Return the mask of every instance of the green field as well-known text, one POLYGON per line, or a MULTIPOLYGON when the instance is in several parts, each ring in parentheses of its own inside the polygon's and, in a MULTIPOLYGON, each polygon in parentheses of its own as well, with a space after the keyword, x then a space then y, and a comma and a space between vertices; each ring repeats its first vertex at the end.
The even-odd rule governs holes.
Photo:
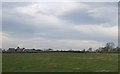
POLYGON ((65 53, 57 52, 55 53, 3 53, 2 58, 3 56, 3 60, 2 67, 3 72, 114 72, 118 71, 118 56, 117 54, 109 53, 110 54, 104 53, 65 53))

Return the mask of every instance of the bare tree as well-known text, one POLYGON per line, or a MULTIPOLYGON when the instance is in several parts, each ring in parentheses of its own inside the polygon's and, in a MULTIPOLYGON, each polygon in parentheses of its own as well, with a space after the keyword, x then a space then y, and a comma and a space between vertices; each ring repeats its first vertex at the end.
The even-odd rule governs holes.
POLYGON ((92 52, 92 48, 90 48, 86 51, 91 52, 92 52))
POLYGON ((112 42, 108 42, 108 44, 107 42, 104 50, 107 52, 111 52, 114 48, 115 44, 112 42))

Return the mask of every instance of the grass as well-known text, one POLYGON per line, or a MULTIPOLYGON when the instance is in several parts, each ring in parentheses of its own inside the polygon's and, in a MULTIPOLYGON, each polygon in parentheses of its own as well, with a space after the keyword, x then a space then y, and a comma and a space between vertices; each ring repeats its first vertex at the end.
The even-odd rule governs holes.
POLYGON ((3 72, 114 72, 118 71, 118 55, 116 54, 111 53, 107 54, 103 53, 105 54, 99 53, 59 53, 61 52, 57 53, 58 52, 54 53, 5 53, 2 55, 3 59, 2 68, 3 72))

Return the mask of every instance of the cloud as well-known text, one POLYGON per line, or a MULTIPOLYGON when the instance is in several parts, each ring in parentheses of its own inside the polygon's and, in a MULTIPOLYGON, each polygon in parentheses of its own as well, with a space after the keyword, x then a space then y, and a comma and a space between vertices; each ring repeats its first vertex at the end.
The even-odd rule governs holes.
POLYGON ((29 21, 28 23, 22 22, 21 23, 21 19, 22 19, 24 18, 20 18, 19 20, 10 19, 10 18, 6 20, 3 20, 3 31, 8 32, 14 36, 22 38, 21 37, 27 38, 30 37, 28 38, 39 36, 55 39, 84 39, 91 40, 89 39, 101 41, 102 40, 116 40, 117 36, 117 32, 118 32, 117 26, 107 27, 105 27, 103 23, 103 25, 65 25, 64 23, 60 25, 61 24, 53 25, 55 24, 50 25, 52 24, 44 24, 44 25, 40 23, 41 24, 36 24, 36 22, 34 23, 33 21, 37 19, 25 20, 22 21, 29 21), (35 24, 37 25, 34 25, 35 24))
POLYGON ((73 11, 62 15, 59 17, 63 20, 65 20, 65 22, 75 24, 77 25, 82 24, 94 24, 92 25, 96 24, 100 24, 98 23, 102 24, 100 23, 106 23, 106 20, 102 19, 97 19, 93 17, 90 16, 88 12, 79 10, 75 10, 73 11))
POLYGON ((2 32, 0 32, 0 48, 2 48, 2 32))
POLYGON ((116 15, 117 16, 116 10, 116 6, 113 4, 105 3, 19 3, 17 6, 17 3, 3 3, 3 12, 2 10, 3 15, 2 19, 3 25, 3 33, 8 34, 3 38, 7 38, 3 40, 4 42, 4 47, 7 47, 20 45, 28 48, 29 47, 40 48, 38 47, 48 48, 46 47, 57 48, 78 48, 76 49, 82 48, 86 48, 91 47, 96 48, 100 46, 100 45, 110 41, 110 42, 114 42, 117 43, 118 30, 117 21, 116 15), (111 7, 111 9, 109 8, 107 7, 111 7), (13 41, 13 43, 10 42, 13 41), (10 8, 9 6, 10 4, 10 8), (109 13, 109 17, 108 15, 109 13), (79 45, 80 43, 80 47, 79 45))
POLYGON ((8 47, 13 47, 14 46, 15 48, 16 44, 16 39, 10 36, 8 35, 10 34, 2 33, 4 32, 0 33, 1 35, 0 36, 2 36, 0 41, 2 41, 2 45, 1 43, 2 46, 0 47, 8 49, 8 47))
POLYGON ((109 25, 113 25, 112 26, 119 24, 117 23, 118 21, 118 17, 117 19, 118 15, 118 8, 117 3, 109 3, 111 4, 106 4, 106 7, 104 7, 104 5, 100 7, 96 7, 88 12, 91 14, 89 15, 97 19, 98 17, 98 19, 102 19, 107 21, 107 24, 109 21, 109 25))
POLYGON ((117 3, 99 3, 95 2, 97 3, 83 3, 84 5, 88 5, 87 7, 83 9, 77 8, 72 11, 66 12, 58 17, 62 18, 60 19, 66 20, 64 21, 70 24, 71 23, 78 24, 76 25, 82 24, 87 25, 85 24, 89 25, 87 24, 99 25, 105 23, 109 23, 110 26, 117 25, 118 17, 117 19, 118 14, 117 14, 118 12, 117 3))
POLYGON ((30 2, 2 2, 2 7, 5 8, 6 8, 10 9, 8 8, 12 9, 10 8, 20 7, 18 6, 22 7, 27 6, 25 5, 32 3, 30 2))
POLYGON ((14 38, 5 33, 4 32, 2 36, 3 36, 2 40, 3 38, 3 48, 12 47, 21 46, 27 48, 43 48, 41 49, 49 48, 60 49, 67 50, 65 49, 69 50, 70 48, 73 49, 80 50, 85 49, 89 49, 87 48, 92 47, 94 49, 96 49, 96 47, 101 46, 103 46, 103 44, 95 41, 89 40, 79 40, 73 39, 75 40, 71 39, 73 40, 69 39, 71 40, 67 39, 69 40, 59 39, 53 39, 38 37, 40 38, 32 38, 24 39, 14 38))

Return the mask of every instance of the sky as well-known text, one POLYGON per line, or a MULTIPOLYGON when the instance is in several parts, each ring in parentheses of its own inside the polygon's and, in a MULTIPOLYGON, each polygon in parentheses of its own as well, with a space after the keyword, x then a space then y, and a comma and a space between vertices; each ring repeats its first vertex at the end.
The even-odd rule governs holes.
POLYGON ((18 46, 28 48, 40 48, 42 49, 46 48, 61 49, 65 50, 69 49, 73 49, 78 50, 91 48, 96 49, 100 47, 104 47, 107 42, 114 42, 117 46, 118 40, 118 3, 116 2, 3 2, 2 5, 2 30, 0 33, 2 37, 1 41, 2 40, 2 46, 0 47, 7 49, 10 47, 16 47, 18 46))

